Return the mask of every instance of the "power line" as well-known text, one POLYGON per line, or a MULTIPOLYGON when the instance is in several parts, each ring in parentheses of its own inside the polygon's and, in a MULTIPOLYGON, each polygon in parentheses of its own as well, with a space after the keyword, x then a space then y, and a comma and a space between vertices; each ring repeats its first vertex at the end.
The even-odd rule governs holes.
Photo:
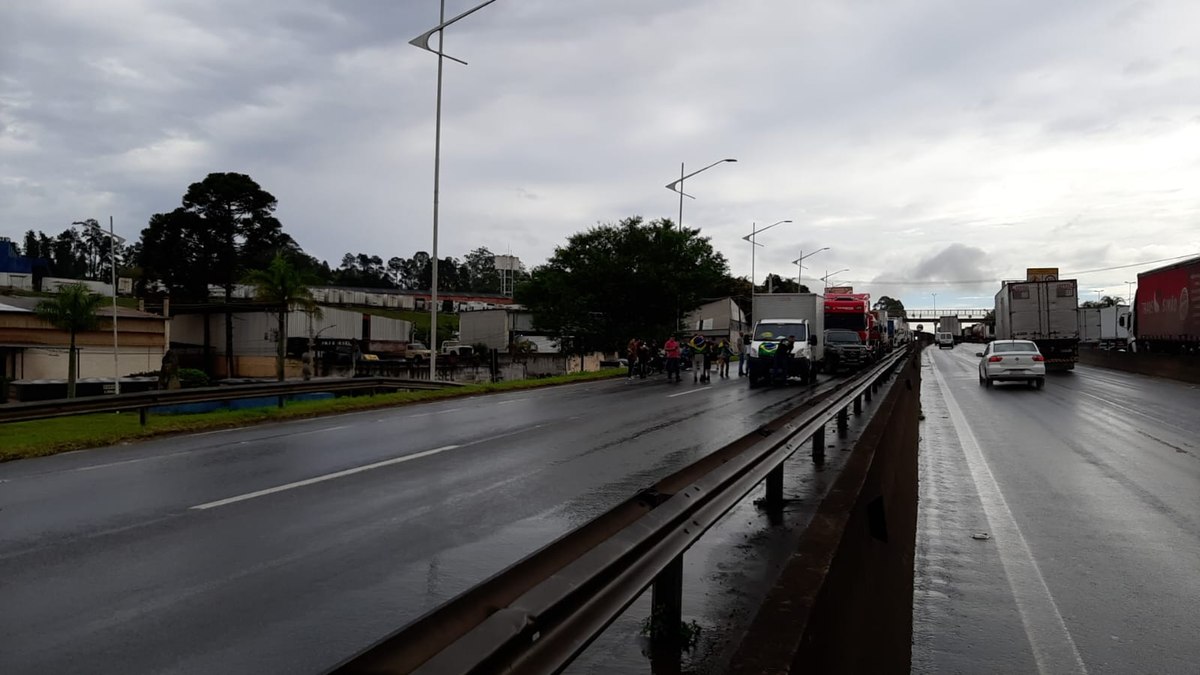
MULTIPOLYGON (((998 278, 985 279, 941 281, 909 280, 905 281, 895 280, 850 280, 838 283, 837 285, 887 285, 910 286, 951 286, 995 283, 1005 280, 998 278)), ((1069 278, 1082 275, 1130 268, 1172 261, 1200 256, 1200 252, 1183 255, 1122 265, 1061 273, 1059 278, 1069 278)))

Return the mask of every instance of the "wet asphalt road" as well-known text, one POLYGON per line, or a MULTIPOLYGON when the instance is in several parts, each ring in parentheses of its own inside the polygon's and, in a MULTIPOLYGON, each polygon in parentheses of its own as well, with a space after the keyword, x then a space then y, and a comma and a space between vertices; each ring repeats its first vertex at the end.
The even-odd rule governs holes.
POLYGON ((1050 374, 1043 392, 1008 384, 989 390, 977 385, 975 345, 960 345, 951 351, 927 350, 924 356, 920 510, 914 616, 913 673, 1200 673, 1200 386, 1081 366, 1072 373, 1050 374))
POLYGON ((0 672, 313 673, 324 669, 663 476, 781 414, 803 396, 804 388, 750 391, 736 376, 711 386, 618 380, 466 399, 188 436, 0 465, 0 672))

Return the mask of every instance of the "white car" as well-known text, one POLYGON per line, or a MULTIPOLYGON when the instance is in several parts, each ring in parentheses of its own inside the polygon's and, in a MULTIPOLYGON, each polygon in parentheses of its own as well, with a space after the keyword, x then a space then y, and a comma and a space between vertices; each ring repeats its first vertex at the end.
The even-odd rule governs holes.
POLYGON ((978 376, 980 385, 990 387, 995 381, 1021 381, 1040 389, 1044 386, 1045 376, 1045 359, 1034 342, 1026 340, 999 340, 988 343, 983 352, 975 353, 980 359, 978 376))
POLYGON ((936 334, 936 339, 939 349, 946 348, 954 349, 954 337, 952 333, 946 332, 940 332, 936 334))

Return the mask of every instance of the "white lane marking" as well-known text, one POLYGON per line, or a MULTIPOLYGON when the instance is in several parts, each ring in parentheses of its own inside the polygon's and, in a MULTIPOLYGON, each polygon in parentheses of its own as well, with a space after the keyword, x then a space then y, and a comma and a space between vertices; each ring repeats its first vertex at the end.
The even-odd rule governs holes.
MULTIPOLYGON (((339 425, 341 426, 325 427, 323 428, 283 435, 284 437, 300 436, 318 433, 322 433, 337 430, 348 428, 349 425, 339 425)), ((268 440, 267 438, 262 440, 268 440)))
POLYGON ((1040 673, 1044 674, 1077 673, 1086 675, 1087 670, 1028 544, 1017 523, 962 411, 951 394, 945 379, 935 363, 933 370, 978 493, 1040 673))
POLYGON ((687 391, 669 395, 666 397, 671 398, 691 394, 710 389, 713 387, 711 386, 707 386, 700 388, 687 391))
POLYGON ((462 446, 456 445, 448 445, 437 448, 374 463, 319 476, 228 498, 193 506, 190 510, 205 510, 252 499, 263 496, 322 482, 386 466, 398 464, 448 451, 462 446))
POLYGON ((461 444, 449 445, 437 448, 332 473, 211 502, 190 507, 191 510, 205 510, 234 503, 342 477, 386 466, 398 464, 451 450, 470 446, 485 442, 490 442, 549 426, 550 422, 527 427, 461 444))
POLYGON ((403 416, 408 419, 424 417, 434 415, 458 411, 464 409, 461 407, 453 408, 411 415, 403 416))
POLYGON ((512 399, 499 402, 497 405, 504 405, 521 401, 529 400, 530 397, 524 397, 522 398, 512 399))
POLYGON ((190 434, 186 437, 200 437, 224 433, 241 430, 243 430, 247 427, 230 427, 232 428, 221 429, 210 431, 190 434))

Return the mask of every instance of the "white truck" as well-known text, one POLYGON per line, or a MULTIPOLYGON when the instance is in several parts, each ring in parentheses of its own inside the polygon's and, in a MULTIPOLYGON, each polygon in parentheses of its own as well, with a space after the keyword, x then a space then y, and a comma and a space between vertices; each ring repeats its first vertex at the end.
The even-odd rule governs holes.
POLYGON ((749 351, 748 370, 749 387, 754 388, 764 383, 783 382, 797 377, 803 383, 810 383, 823 364, 824 296, 811 293, 797 293, 791 294, 775 293, 754 296, 752 303, 752 316, 755 322, 749 351), (781 341, 789 338, 793 340, 790 358, 779 359, 778 348, 781 341), (778 366, 782 363, 787 363, 787 373, 780 372, 778 366))
POLYGON ((962 327, 959 319, 957 315, 944 315, 939 318, 937 328, 937 333, 950 333, 953 337, 953 343, 961 342, 962 327))
POLYGON ((1079 321, 1080 343, 1086 343, 1097 344, 1105 347, 1116 346, 1123 346, 1129 342, 1130 310, 1129 305, 1114 305, 1103 307, 1080 307, 1078 311, 1079 321))
POLYGON ((1078 345, 1080 337, 1078 305, 1078 289, 1076 280, 1054 280, 1040 281, 1005 281, 995 297, 995 340, 1033 340, 1044 357, 1047 371, 1073 369, 1078 359, 1078 345))

